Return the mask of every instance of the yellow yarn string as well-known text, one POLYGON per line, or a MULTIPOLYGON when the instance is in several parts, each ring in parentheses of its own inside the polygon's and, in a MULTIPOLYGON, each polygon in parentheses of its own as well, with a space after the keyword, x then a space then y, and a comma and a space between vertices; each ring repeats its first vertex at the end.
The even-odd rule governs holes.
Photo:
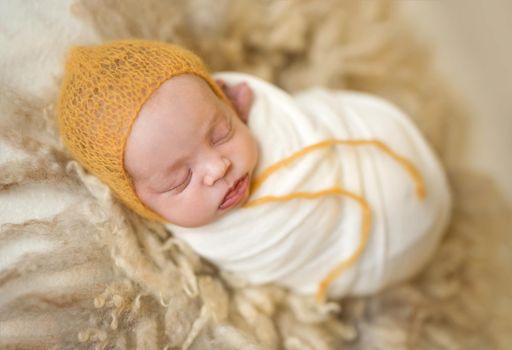
MULTIPOLYGON (((318 303, 324 303, 326 292, 331 283, 344 271, 356 262, 364 250, 368 242, 371 222, 371 214, 369 206, 366 200, 362 197, 337 186, 314 192, 296 192, 285 195, 276 196, 272 195, 264 196, 246 203, 243 207, 248 208, 272 202, 281 202, 296 199, 317 199, 324 196, 333 195, 346 196, 354 200, 361 206, 363 217, 360 232, 360 241, 354 252, 349 257, 338 264, 321 280, 315 298, 318 303)), ((329 139, 324 141, 305 147, 286 158, 273 164, 263 171, 254 181, 251 187, 253 192, 260 187, 269 176, 307 154, 316 150, 334 145, 341 145, 341 144, 353 146, 366 145, 374 145, 394 159, 405 168, 405 170, 415 179, 417 196, 421 198, 425 198, 425 189, 422 177, 419 172, 411 162, 405 158, 398 155, 380 140, 349 140, 329 139)))
POLYGON ((363 197, 343 189, 340 187, 333 187, 317 192, 297 192, 280 196, 272 196, 274 195, 265 196, 247 203, 244 207, 247 208, 271 202, 278 202, 287 201, 300 198, 305 199, 316 199, 324 196, 331 195, 347 196, 356 201, 360 204, 363 210, 363 220, 360 234, 361 238, 358 246, 351 256, 334 267, 320 283, 319 288, 316 294, 316 299, 318 303, 323 303, 325 300, 325 294, 328 287, 344 270, 353 264, 362 253, 367 244, 369 236, 369 230, 371 223, 371 214, 369 206, 367 202, 363 197))
POLYGON ((407 172, 413 177, 416 183, 416 189, 417 195, 422 199, 425 195, 425 189, 419 172, 411 162, 405 158, 397 154, 381 141, 376 139, 363 140, 357 139, 350 140, 328 139, 327 140, 307 146, 288 157, 277 162, 265 169, 254 181, 251 187, 251 191, 256 191, 263 183, 267 178, 278 170, 289 165, 299 158, 314 151, 334 145, 347 145, 354 146, 371 145, 375 146, 395 160, 404 167, 407 172))

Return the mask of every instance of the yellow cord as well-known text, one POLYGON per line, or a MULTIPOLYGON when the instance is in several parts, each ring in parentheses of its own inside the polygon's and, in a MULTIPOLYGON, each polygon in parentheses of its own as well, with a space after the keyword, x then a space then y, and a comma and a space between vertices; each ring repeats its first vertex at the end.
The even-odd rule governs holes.
MULTIPOLYGON (((366 200, 362 197, 337 186, 314 192, 295 192, 290 194, 277 196, 272 195, 264 196, 246 203, 243 207, 248 208, 272 202, 278 202, 287 201, 295 199, 316 199, 324 196, 333 195, 346 196, 354 200, 361 206, 363 215, 362 225, 360 231, 360 241, 357 247, 351 256, 336 265, 321 281, 316 294, 316 301, 319 303, 324 303, 326 292, 331 283, 344 271, 356 262, 364 250, 368 242, 371 223, 371 214, 369 206, 366 200)), ((405 169, 415 180, 417 197, 425 198, 425 188, 422 177, 419 172, 411 162, 405 158, 398 155, 381 141, 372 139, 368 140, 349 140, 329 139, 324 141, 308 146, 294 153, 290 156, 270 166, 261 173, 254 181, 251 187, 252 192, 259 188, 270 176, 279 170, 289 165, 299 158, 313 151, 334 145, 348 145, 352 146, 369 145, 377 146, 380 150, 387 154, 401 164, 405 169)))
POLYGON ((376 139, 363 140, 355 139, 351 140, 327 139, 327 140, 308 146, 277 162, 265 169, 254 181, 251 187, 252 192, 256 191, 266 180, 270 176, 278 170, 287 166, 299 158, 314 151, 334 145, 343 145, 358 146, 371 145, 375 146, 401 164, 410 175, 415 179, 417 195, 422 199, 425 195, 425 189, 419 172, 411 162, 405 158, 397 154, 381 141, 376 139))

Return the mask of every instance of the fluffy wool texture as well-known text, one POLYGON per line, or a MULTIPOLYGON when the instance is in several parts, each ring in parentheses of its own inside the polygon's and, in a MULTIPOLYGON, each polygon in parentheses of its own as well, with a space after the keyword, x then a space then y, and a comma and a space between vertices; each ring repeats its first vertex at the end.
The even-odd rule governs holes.
POLYGON ((49 8, 29 3, 1 4, 0 66, 0 221, 0 348, 33 349, 61 348, 176 349, 509 349, 512 319, 511 283, 508 274, 511 264, 511 210, 485 174, 476 174, 464 168, 460 160, 465 149, 465 109, 433 67, 432 51, 413 36, 414 30, 397 15, 391 2, 330 0, 275 1, 203 0, 183 1, 54 1, 49 8), (422 274, 410 282, 367 298, 351 298, 318 306, 313 299, 296 296, 276 286, 249 287, 240 277, 227 275, 201 259, 182 242, 172 237, 161 225, 143 220, 114 200, 109 189, 69 157, 57 135, 54 108, 63 67, 64 54, 70 46, 100 42, 129 37, 163 40, 180 44, 199 53, 212 70, 234 70, 250 72, 293 92, 314 85, 366 91, 383 96, 400 106, 414 119, 441 157, 447 169, 454 192, 453 220, 436 256, 422 274))

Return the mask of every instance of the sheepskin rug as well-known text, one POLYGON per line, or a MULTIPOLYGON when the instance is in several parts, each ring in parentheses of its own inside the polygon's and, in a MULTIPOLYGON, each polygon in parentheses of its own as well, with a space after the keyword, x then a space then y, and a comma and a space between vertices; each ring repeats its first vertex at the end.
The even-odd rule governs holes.
POLYGON ((510 269, 512 265, 511 210, 488 176, 469 171, 460 160, 465 151, 466 115, 471 112, 449 87, 449 77, 442 77, 434 70, 432 50, 416 38, 414 28, 397 14, 396 4, 390 1, 348 0, 214 0, 89 0, 44 2, 27 0, 0 3, 0 349, 9 349, 387 349, 512 349, 512 301, 510 269), (258 75, 291 92, 315 85, 367 91, 388 98, 408 112, 440 155, 448 172, 455 199, 453 220, 437 254, 426 269, 412 281, 367 298, 349 298, 317 306, 311 298, 298 297, 277 286, 247 286, 242 277, 225 274, 203 260, 161 226, 141 219, 120 205, 105 186, 68 156, 57 134, 54 107, 66 52, 73 45, 97 43, 127 37, 158 39, 181 44, 199 53, 212 70, 239 70, 258 75))

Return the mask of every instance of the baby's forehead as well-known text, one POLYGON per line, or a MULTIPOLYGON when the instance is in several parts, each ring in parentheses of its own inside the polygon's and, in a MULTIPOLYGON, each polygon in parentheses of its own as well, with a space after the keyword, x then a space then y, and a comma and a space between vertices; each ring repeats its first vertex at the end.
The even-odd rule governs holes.
POLYGON ((200 126, 195 124, 202 124, 215 117, 220 105, 220 100, 205 81, 201 78, 193 75, 183 75, 168 80, 162 84, 148 100, 144 103, 139 111, 134 124, 147 124, 144 128, 171 127, 187 127, 189 124, 192 128, 200 126))
POLYGON ((171 78, 162 83, 151 95, 146 103, 156 99, 167 98, 170 96, 175 96, 179 101, 187 97, 191 98, 195 97, 200 98, 210 97, 217 98, 214 92, 207 82, 202 78, 193 74, 183 74, 171 78))

